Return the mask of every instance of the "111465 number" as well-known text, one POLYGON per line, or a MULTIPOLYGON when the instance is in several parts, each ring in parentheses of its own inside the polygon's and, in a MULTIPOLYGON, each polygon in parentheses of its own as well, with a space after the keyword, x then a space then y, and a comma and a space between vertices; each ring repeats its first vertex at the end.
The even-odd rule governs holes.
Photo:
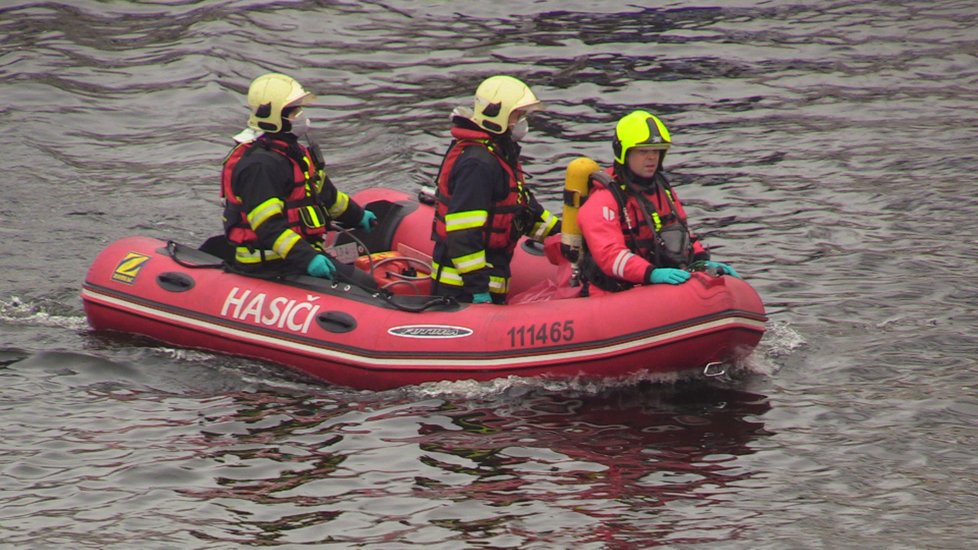
POLYGON ((573 319, 548 323, 533 324, 510 328, 507 333, 510 338, 510 347, 523 347, 564 342, 572 340, 574 336, 573 319))

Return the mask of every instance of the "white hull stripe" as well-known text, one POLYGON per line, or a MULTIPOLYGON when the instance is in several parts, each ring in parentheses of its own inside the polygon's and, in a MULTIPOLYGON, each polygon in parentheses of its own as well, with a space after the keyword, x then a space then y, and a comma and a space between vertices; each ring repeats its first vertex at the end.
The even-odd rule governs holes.
POLYGON ((433 367, 450 367, 457 370, 483 370, 489 367, 504 368, 536 367, 545 364, 571 361, 575 362, 625 353, 648 348, 658 343, 730 326, 752 327, 764 332, 764 322, 746 317, 728 317, 620 343, 611 344, 595 348, 566 350, 550 353, 532 354, 532 349, 524 349, 525 355, 518 357, 486 358, 481 359, 477 356, 447 359, 441 359, 431 356, 422 356, 405 358, 375 357, 336 350, 273 337, 212 322, 176 314, 97 292, 83 287, 82 298, 89 301, 146 318, 201 330, 214 335, 301 354, 353 365, 387 368, 392 367, 412 367, 429 371, 433 367))

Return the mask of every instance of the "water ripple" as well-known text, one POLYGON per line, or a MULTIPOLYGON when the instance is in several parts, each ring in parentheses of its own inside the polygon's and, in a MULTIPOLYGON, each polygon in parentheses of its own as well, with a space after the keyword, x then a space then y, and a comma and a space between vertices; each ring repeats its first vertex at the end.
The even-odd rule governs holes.
POLYGON ((36 2, 21 0, 0 7, 0 83, 4 184, 0 228, 8 250, 0 264, 0 416, 5 424, 0 450, 0 545, 74 547, 289 545, 580 548, 716 545, 781 548, 817 539, 834 546, 959 547, 972 537, 975 463, 974 304, 974 188, 978 12, 965 0, 929 2, 668 2, 655 7, 560 0, 431 6, 408 1, 36 2), (549 106, 532 120, 525 148, 530 181, 548 208, 560 209, 565 164, 582 154, 608 163, 612 125, 626 111, 645 107, 664 117, 674 136, 667 165, 697 231, 719 259, 733 263, 761 293, 772 319, 762 345, 729 379, 704 388, 670 380, 622 380, 601 384, 520 380, 432 384, 377 394, 319 385, 263 363, 163 347, 143 340, 88 333, 77 290, 90 260, 109 241, 134 232, 198 242, 220 230, 217 172, 233 136, 245 123, 244 97, 249 79, 269 69, 292 73, 320 97, 309 110, 334 180, 349 191, 379 184, 410 190, 433 179, 448 141, 448 113, 471 100, 474 83, 491 74, 510 73, 528 81, 549 106))

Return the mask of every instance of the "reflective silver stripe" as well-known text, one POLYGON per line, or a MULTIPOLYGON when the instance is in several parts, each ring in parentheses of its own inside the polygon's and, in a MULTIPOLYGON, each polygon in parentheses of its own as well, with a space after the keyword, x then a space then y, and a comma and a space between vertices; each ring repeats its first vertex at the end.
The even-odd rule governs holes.
MULTIPOLYGON (((460 287, 464 284, 463 280, 458 271, 453 268, 440 265, 432 261, 432 278, 442 284, 460 287)), ((490 276, 489 285, 490 292, 498 294, 507 294, 509 290, 509 278, 498 276, 490 276)))
POLYGON ((542 221, 538 222, 533 226, 532 231, 529 237, 536 240, 541 241, 546 237, 557 223, 558 219, 545 209, 541 217, 542 221))
POLYGON ((484 268, 486 265, 486 260, 485 251, 484 249, 468 255, 452 259, 452 261, 459 273, 466 273, 478 270, 484 268))
POLYGON ((490 292, 498 294, 508 294, 508 287, 509 279, 504 277, 494 276, 490 276, 489 287, 490 292))
POLYGON ((621 251, 618 255, 613 263, 612 274, 617 277, 624 279, 624 274, 625 266, 630 258, 635 255, 629 251, 621 251))
POLYGON ((463 281, 461 276, 455 268, 446 266, 440 266, 438 263, 432 262, 432 276, 440 283, 455 286, 463 286, 463 281))
POLYGON ((290 229, 282 232, 273 245, 273 249, 284 258, 287 257, 290 252, 297 243, 301 240, 301 236, 290 229))
POLYGON ((488 212, 483 210, 475 210, 471 211, 459 212, 446 215, 446 231, 450 232, 481 227, 484 226, 488 219, 488 212))
POLYGON ((284 208, 284 202, 277 198, 273 198, 266 201, 248 213, 247 218, 253 230, 257 230, 263 223, 273 216, 283 214, 284 208))
POLYGON ((336 202, 326 210, 331 217, 336 218, 342 215, 347 210, 350 201, 349 196, 345 193, 337 190, 336 202))

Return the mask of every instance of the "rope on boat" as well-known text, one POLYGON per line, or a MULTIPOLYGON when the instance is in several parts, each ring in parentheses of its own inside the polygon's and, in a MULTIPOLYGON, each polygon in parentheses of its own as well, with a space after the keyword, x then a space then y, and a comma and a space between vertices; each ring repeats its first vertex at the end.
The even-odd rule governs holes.
MULTIPOLYGON (((349 280, 340 273, 336 274, 346 282, 380 298, 392 306, 402 311, 418 313, 422 312, 433 307, 458 305, 458 303, 453 297, 433 296, 428 300, 417 305, 411 305, 397 302, 397 296, 389 289, 401 282, 390 283, 381 288, 369 288, 354 280, 349 280)), ((370 268, 369 273, 372 278, 376 269, 384 264, 394 260, 401 259, 411 262, 424 263, 419 260, 407 257, 388 258, 375 262, 369 249, 360 239, 349 230, 337 227, 338 231, 343 233, 358 245, 358 252, 362 251, 367 256, 370 268)))

